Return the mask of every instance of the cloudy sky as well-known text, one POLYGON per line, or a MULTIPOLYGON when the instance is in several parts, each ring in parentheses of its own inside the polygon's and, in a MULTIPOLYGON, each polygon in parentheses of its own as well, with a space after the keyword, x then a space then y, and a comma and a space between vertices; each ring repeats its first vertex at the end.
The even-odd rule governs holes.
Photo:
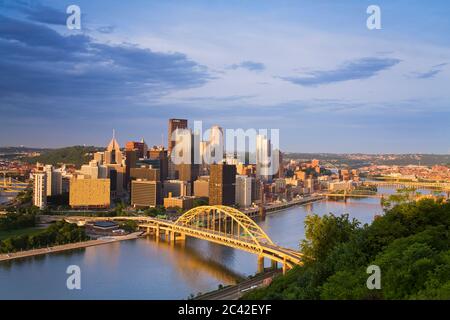
POLYGON ((50 1, 0 0, 0 146, 17 145, 55 147, 79 144, 106 145, 115 127, 119 143, 144 137, 150 145, 161 143, 161 133, 166 141, 168 118, 177 117, 204 121, 204 129, 215 124, 228 128, 280 129, 280 143, 283 150, 301 152, 450 153, 450 3, 446 1, 356 1, 195 0, 123 1, 116 0, 50 1), (370 30, 366 27, 367 7, 376 3, 381 9, 382 30, 370 30), (81 30, 68 30, 66 8, 73 3, 81 7, 81 30))

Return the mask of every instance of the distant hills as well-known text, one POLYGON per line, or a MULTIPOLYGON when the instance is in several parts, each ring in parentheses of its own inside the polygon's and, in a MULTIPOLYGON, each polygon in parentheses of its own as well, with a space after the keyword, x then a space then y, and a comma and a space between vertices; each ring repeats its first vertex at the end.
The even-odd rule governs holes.
POLYGON ((22 160, 30 163, 34 163, 38 162, 46 164, 58 165, 59 163, 73 164, 78 167, 89 162, 92 158, 92 154, 98 151, 102 151, 105 149, 93 146, 72 146, 56 149, 47 149, 35 152, 41 152, 40 156, 22 158, 22 160))
MULTIPOLYGON (((313 159, 319 159, 325 165, 329 164, 338 166, 360 167, 372 164, 381 165, 425 165, 429 166, 436 165, 450 165, 450 155, 438 154, 362 154, 354 153, 350 154, 316 153, 291 153, 287 152, 282 155, 284 160, 294 159, 297 160, 309 161, 313 159)), ((103 151, 105 148, 92 146, 74 146, 54 149, 46 148, 12 147, 0 147, 0 157, 5 158, 19 158, 30 163, 38 162, 56 165, 60 163, 71 163, 79 167, 90 160, 94 152, 103 151), (35 157, 24 157, 25 154, 35 153, 34 152, 41 154, 35 157)))
POLYGON ((360 167, 372 164, 379 165, 397 165, 401 166, 410 165, 424 165, 428 166, 439 165, 450 165, 450 155, 440 154, 354 154, 356 153, 348 154, 316 153, 286 153, 283 159, 296 159, 308 161, 314 159, 318 159, 323 162, 333 164, 338 166, 344 164, 353 167, 360 167))

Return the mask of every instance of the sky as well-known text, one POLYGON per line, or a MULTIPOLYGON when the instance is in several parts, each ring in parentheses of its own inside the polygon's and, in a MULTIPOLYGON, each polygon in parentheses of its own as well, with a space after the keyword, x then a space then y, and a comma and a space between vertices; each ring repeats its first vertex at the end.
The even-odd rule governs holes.
POLYGON ((280 149, 289 152, 371 153, 450 153, 450 3, 446 1, 418 1, 344 0, 340 1, 260 0, 139 0, 53 1, 0 0, 0 146, 59 147, 73 145, 106 146, 115 128, 118 143, 144 138, 149 145, 166 144, 168 118, 187 118, 190 122, 203 121, 204 130, 216 124, 228 129, 280 129, 280 149), (71 30, 66 27, 66 8, 77 4, 81 11, 81 30, 71 30), (381 11, 381 30, 369 30, 366 26, 368 5, 378 5, 381 11))

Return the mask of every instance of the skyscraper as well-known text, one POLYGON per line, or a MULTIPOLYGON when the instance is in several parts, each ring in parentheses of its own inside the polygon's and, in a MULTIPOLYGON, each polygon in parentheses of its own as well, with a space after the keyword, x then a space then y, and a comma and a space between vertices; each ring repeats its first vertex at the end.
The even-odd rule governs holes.
POLYGON ((47 165, 44 167, 44 171, 46 175, 46 181, 47 185, 46 188, 47 196, 51 196, 60 195, 62 192, 62 172, 59 170, 55 170, 53 166, 51 165, 47 165))
POLYGON ((187 129, 188 125, 188 120, 184 119, 169 119, 168 130, 168 153, 170 154, 172 150, 175 145, 175 141, 172 141, 172 133, 177 129, 187 129))
POLYGON ((33 199, 33 204, 41 209, 41 210, 45 208, 47 204, 47 182, 46 177, 47 179, 47 174, 44 172, 38 172, 33 175, 34 177, 33 199))
POLYGON ((219 126, 215 125, 210 128, 209 135, 209 141, 207 142, 206 149, 204 152, 207 159, 209 163, 221 163, 224 157, 224 147, 225 149, 224 140, 224 136, 223 129, 219 126))
POLYGON ((162 182, 168 178, 168 151, 161 146, 162 147, 153 147, 152 149, 148 150, 148 158, 152 160, 157 160, 159 161, 159 165, 161 182, 162 182))
POLYGON ((173 177, 185 181, 192 182, 196 180, 199 174, 200 165, 198 163, 200 154, 199 151, 199 135, 194 133, 188 129, 176 129, 174 134, 177 138, 177 144, 172 151, 171 156, 172 167, 174 171, 173 177))
POLYGON ((210 167, 209 196, 209 205, 235 205, 235 194, 236 172, 236 166, 232 165, 222 164, 212 164, 210 167))
POLYGON ((161 183, 158 181, 152 181, 138 180, 131 182, 131 205, 136 208, 143 208, 154 207, 158 205, 162 204, 161 189, 161 183))
POLYGON ((236 204, 237 204, 241 207, 246 208, 250 206, 251 206, 252 200, 252 182, 253 178, 247 176, 237 175, 236 178, 236 204))
POLYGON ((124 186, 125 189, 130 190, 130 184, 129 186, 130 180, 130 172, 132 168, 136 168, 137 164, 137 153, 136 149, 132 149, 134 150, 126 150, 125 153, 126 161, 125 159, 125 164, 126 168, 125 169, 124 186))
POLYGON ((115 138, 115 131, 113 131, 113 136, 105 152, 104 161, 105 164, 122 164, 122 154, 120 150, 120 146, 115 138))
POLYGON ((256 176, 261 179, 265 181, 271 181, 274 175, 278 174, 279 164, 279 160, 280 152, 278 148, 274 150, 270 139, 269 139, 264 135, 256 135, 256 176))
POLYGON ((126 143, 125 148, 126 151, 136 151, 136 155, 138 159, 144 158, 148 157, 147 156, 148 147, 143 138, 142 138, 140 142, 134 141, 130 141, 126 143))

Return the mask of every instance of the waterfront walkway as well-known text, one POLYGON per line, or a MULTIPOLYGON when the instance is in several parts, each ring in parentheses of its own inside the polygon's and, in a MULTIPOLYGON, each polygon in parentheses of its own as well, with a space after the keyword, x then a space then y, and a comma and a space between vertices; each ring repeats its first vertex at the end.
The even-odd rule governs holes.
POLYGON ((122 236, 118 236, 104 237, 94 240, 90 240, 86 241, 55 246, 49 247, 18 252, 6 254, 0 254, 0 261, 6 261, 15 259, 28 257, 47 254, 88 247, 112 243, 114 242, 127 240, 134 239, 138 238, 143 232, 136 232, 128 235, 122 236))

